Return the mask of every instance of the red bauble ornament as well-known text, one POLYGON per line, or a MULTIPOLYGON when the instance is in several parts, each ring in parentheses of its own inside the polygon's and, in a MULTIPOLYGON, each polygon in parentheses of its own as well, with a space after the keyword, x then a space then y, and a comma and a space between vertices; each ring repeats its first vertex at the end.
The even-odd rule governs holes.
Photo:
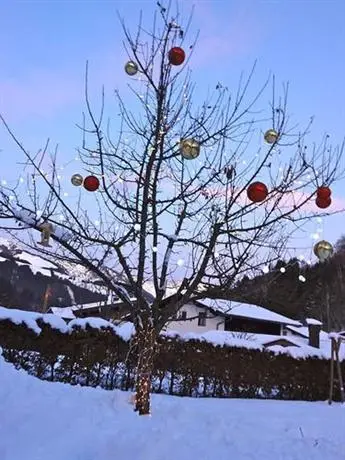
POLYGON ((248 187, 247 191, 247 195, 250 200, 256 203, 260 202, 265 200, 268 194, 268 190, 266 185, 264 183, 258 182, 254 182, 248 187))
POLYGON ((92 176, 87 176, 84 180, 84 181, 83 185, 86 190, 91 192, 96 191, 99 187, 100 183, 98 178, 94 176, 90 175, 92 176))
POLYGON ((325 186, 320 186, 322 187, 318 187, 317 192, 317 198, 319 198, 323 200, 325 200, 331 197, 331 190, 329 187, 325 186))
POLYGON ((177 66, 182 64, 184 62, 185 58, 185 53, 183 49, 179 47, 175 47, 171 49, 168 54, 168 57, 170 64, 177 66))
POLYGON ((316 204, 319 208, 324 209, 330 206, 332 202, 332 201, 330 197, 324 198, 322 198, 318 196, 316 199, 316 204))

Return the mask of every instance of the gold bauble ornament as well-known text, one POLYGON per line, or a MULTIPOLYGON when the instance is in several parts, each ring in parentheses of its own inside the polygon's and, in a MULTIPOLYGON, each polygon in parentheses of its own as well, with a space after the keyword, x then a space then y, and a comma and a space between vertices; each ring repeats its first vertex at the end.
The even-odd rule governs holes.
POLYGON ((83 177, 79 174, 74 174, 71 178, 71 183, 75 186, 81 186, 83 183, 83 177))
POLYGON ((138 65, 133 61, 128 61, 125 65, 125 72, 130 76, 134 76, 138 71, 138 65))
POLYGON ((271 144, 275 143, 278 139, 278 134, 274 129, 270 129, 264 134, 264 138, 267 143, 271 144))
POLYGON ((314 253, 318 259, 322 262, 323 262, 330 257, 333 253, 333 248, 332 244, 324 240, 320 241, 314 245, 314 253))
POLYGON ((200 153, 200 144, 196 140, 191 138, 192 139, 186 139, 181 141, 180 144, 181 155, 186 159, 189 160, 194 159, 198 157, 200 153))

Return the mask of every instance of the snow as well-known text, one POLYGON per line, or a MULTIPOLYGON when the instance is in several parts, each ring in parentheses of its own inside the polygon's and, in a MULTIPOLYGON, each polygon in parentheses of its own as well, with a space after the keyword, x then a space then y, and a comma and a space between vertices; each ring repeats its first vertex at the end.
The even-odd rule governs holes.
POLYGON ((21 370, 17 371, 0 357, 0 405, 3 414, 0 420, 0 460, 111 460, 115 458, 123 460, 229 460, 333 460, 345 458, 344 428, 345 424, 345 408, 339 404, 328 405, 324 402, 312 402, 257 400, 174 397, 163 395, 152 395, 152 417, 138 417, 129 403, 129 393, 40 381, 21 370))
POLYGON ((300 322, 289 318, 280 314, 271 311, 265 308, 255 305, 234 303, 223 300, 203 299, 197 302, 204 305, 222 313, 229 315, 238 317, 242 317, 267 321, 290 325, 301 326, 300 322))
POLYGON ((51 269, 56 271, 59 268, 54 264, 41 258, 41 257, 30 254, 26 251, 22 251, 21 253, 16 255, 16 263, 19 265, 24 265, 28 266, 35 275, 39 272, 46 276, 51 276, 51 269), (19 262, 18 259, 24 262, 24 263, 19 262))
POLYGON ((314 325, 321 326, 324 324, 318 320, 311 318, 307 318, 306 321, 307 325, 314 325))
POLYGON ((39 219, 37 218, 36 214, 28 210, 21 209, 17 208, 19 209, 13 209, 13 215, 21 222, 25 223, 30 226, 36 225, 37 224, 39 219))
POLYGON ((183 341, 194 340, 198 340, 207 342, 215 345, 237 347, 242 348, 263 350, 263 345, 252 340, 245 339, 234 336, 231 332, 225 331, 210 331, 203 333, 186 333, 180 334, 174 331, 168 331, 161 334, 168 338, 178 338, 183 341))
POLYGON ((68 241, 72 239, 74 235, 73 234, 72 232, 63 227, 58 225, 54 225, 54 235, 62 241, 68 241))
POLYGON ((52 314, 65 319, 74 319, 76 318, 73 312, 71 307, 51 307, 50 310, 52 313, 52 314))
POLYGON ((0 320, 9 320, 13 323, 17 325, 24 323, 27 327, 33 331, 38 334, 41 332, 41 328, 37 325, 36 321, 41 315, 37 313, 13 309, 8 309, 0 306, 0 320))

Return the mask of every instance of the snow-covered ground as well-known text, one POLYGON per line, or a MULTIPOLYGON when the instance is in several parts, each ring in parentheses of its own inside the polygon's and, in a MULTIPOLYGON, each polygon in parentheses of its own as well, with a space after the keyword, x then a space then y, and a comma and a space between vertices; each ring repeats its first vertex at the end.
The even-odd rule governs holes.
POLYGON ((247 400, 195 399, 153 395, 152 416, 140 417, 134 412, 128 402, 130 394, 118 391, 110 392, 99 389, 74 387, 58 383, 50 383, 36 379, 4 362, 0 355, 0 460, 149 460, 246 460, 339 460, 345 458, 345 407, 337 404, 294 402, 247 400))

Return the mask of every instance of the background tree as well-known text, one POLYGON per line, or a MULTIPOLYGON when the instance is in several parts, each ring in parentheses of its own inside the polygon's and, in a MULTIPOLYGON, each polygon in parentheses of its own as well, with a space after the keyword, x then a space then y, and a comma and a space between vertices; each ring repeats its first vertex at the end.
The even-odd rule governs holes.
MULTIPOLYGON (((64 186, 59 179, 57 164, 57 149, 50 151, 49 143, 34 156, 21 143, 1 116, 4 126, 25 157, 28 169, 27 194, 21 194, 19 186, 1 186, 1 218, 18 221, 22 226, 4 225, 9 231, 41 230, 54 245, 54 256, 77 260, 102 280, 128 307, 136 332, 131 349, 138 350, 136 408, 140 414, 150 413, 150 375, 157 345, 157 336, 169 319, 189 300, 207 298, 248 298, 235 287, 243 276, 251 277, 266 265, 282 258, 292 235, 316 212, 309 204, 319 184, 331 185, 336 178, 342 149, 331 145, 327 135, 318 146, 307 147, 307 136, 310 125, 304 130, 292 125, 287 111, 287 85, 280 97, 276 92, 274 79, 269 79, 251 96, 254 68, 246 80, 243 76, 235 93, 219 83, 200 104, 191 104, 195 87, 191 82, 189 66, 194 46, 186 42, 190 18, 185 27, 177 13, 173 17, 169 6, 159 5, 150 32, 140 21, 136 35, 132 36, 122 20, 126 51, 131 62, 125 67, 133 81, 130 87, 134 97, 132 108, 115 92, 120 114, 118 127, 112 128, 105 118, 104 93, 99 117, 92 109, 88 91, 88 69, 86 73, 86 112, 82 126, 83 142, 80 154, 85 170, 73 172, 94 176, 85 179, 78 199, 72 208, 63 197, 64 186), (247 199, 247 188, 257 180, 268 184, 259 203, 247 199), (120 268, 128 286, 135 296, 134 302, 124 286, 113 278, 108 268, 120 268), (143 290, 148 283, 152 284, 156 300, 148 302, 143 290), (262 135, 268 129, 273 129, 275 135, 265 145, 262 135), (170 51, 173 47, 185 48, 187 56, 185 61, 180 50, 170 51), (97 189, 97 177, 101 185, 93 197, 90 191, 97 189), (267 105, 267 89, 272 101, 267 105), (186 159, 193 152, 198 158, 186 159), (185 140, 191 140, 188 151, 185 140), (140 85, 144 85, 145 91, 139 92, 140 85)), ((36 233, 28 244, 44 253, 52 255, 50 247, 36 245, 36 233)), ((74 183, 82 183, 81 177, 74 177, 74 183)))

